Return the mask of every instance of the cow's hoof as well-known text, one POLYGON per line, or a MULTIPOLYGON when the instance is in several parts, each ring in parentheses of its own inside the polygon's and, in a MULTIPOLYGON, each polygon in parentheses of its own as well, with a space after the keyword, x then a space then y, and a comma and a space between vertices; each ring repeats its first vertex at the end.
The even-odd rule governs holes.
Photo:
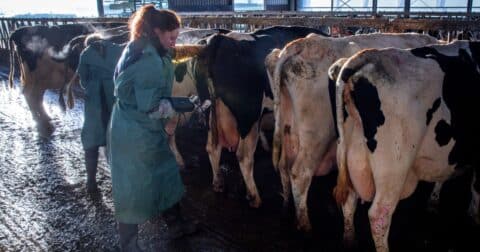
POLYGON ((346 251, 355 251, 358 247, 358 243, 353 236, 349 237, 348 237, 344 235, 343 244, 344 247, 346 251))
POLYGON ((297 230, 302 231, 300 232, 308 233, 310 232, 312 228, 310 223, 308 222, 298 222, 297 225, 297 230))
POLYGON ((355 238, 355 232, 353 229, 346 227, 344 227, 343 240, 343 245, 346 250, 353 250, 357 248, 358 244, 355 238))
POLYGON ((55 129, 55 127, 50 123, 41 123, 40 125, 39 123, 37 127, 39 136, 43 138, 47 138, 51 136, 53 133, 55 129))
POLYGON ((214 182, 212 183, 213 191, 218 192, 223 192, 224 190, 224 186, 223 182, 214 182))
POLYGON ((247 195, 247 197, 246 197, 249 202, 250 207, 255 208, 259 208, 261 204, 261 202, 260 198, 256 197, 254 197, 247 195))

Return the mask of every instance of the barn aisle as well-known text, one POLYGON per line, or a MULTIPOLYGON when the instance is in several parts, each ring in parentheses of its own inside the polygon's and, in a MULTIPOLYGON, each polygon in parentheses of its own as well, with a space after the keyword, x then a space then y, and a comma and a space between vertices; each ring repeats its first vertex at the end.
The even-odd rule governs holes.
MULTIPOLYGON (((44 104, 56 128, 51 138, 42 140, 37 133, 35 125, 17 83, 15 90, 8 89, 6 83, 7 71, 3 67, 0 72, 0 251, 118 251, 118 238, 115 226, 109 168, 102 154, 97 177, 101 193, 93 197, 87 195, 85 188, 85 172, 83 162, 83 152, 80 141, 80 133, 83 120, 82 99, 78 99, 74 109, 63 113, 57 103, 58 94, 47 91, 44 104)), ((260 148, 256 154, 255 177, 264 205, 258 209, 250 209, 245 198, 245 188, 233 154, 224 153, 222 160, 225 179, 225 193, 214 193, 211 189, 211 172, 204 146, 206 139, 206 129, 194 126, 178 128, 180 152, 185 156, 187 167, 181 172, 188 192, 182 203, 187 211, 187 215, 199 221, 199 232, 174 241, 164 239, 166 227, 160 217, 141 226, 139 245, 147 251, 342 251, 342 216, 331 195, 335 182, 336 174, 314 179, 309 198, 310 212, 315 232, 309 235, 302 235, 295 231, 294 215, 292 205, 285 210, 282 206, 279 178, 271 165, 269 153, 260 148)), ((460 251, 468 246, 478 246, 479 229, 466 220, 461 220, 455 227, 462 228, 453 236, 445 236, 445 228, 436 215, 422 211, 422 200, 428 193, 431 185, 421 185, 415 197, 403 202, 394 218, 399 218, 391 232, 392 251, 418 250, 427 251, 447 251, 447 244, 460 251)), ((372 250, 367 221, 367 203, 359 206, 356 222, 360 239, 358 251, 372 250)))

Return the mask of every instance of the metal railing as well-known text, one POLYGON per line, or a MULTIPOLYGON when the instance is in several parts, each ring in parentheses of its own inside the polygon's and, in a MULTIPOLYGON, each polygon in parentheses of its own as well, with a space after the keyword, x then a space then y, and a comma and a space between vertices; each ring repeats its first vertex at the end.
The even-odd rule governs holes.
MULTIPOLYGON (((425 12, 420 15, 417 13, 409 18, 403 18, 401 13, 388 12, 388 15, 382 13, 377 16, 372 16, 370 12, 335 12, 335 16, 330 12, 287 12, 229 12, 181 13, 183 25, 194 28, 223 28, 235 30, 249 31, 268 26, 279 25, 299 25, 313 27, 326 27, 344 29, 349 27, 364 28, 373 28, 379 31, 394 32, 417 31, 480 31, 480 19, 471 17, 467 18, 460 13, 449 13, 450 16, 446 17, 438 16, 438 13, 433 13, 425 12)), ((127 22, 127 18, 46 18, 36 19, 0 18, 0 47, 4 49, 9 49, 8 37, 11 32, 18 28, 23 26, 42 25, 51 25, 94 22, 127 22)))

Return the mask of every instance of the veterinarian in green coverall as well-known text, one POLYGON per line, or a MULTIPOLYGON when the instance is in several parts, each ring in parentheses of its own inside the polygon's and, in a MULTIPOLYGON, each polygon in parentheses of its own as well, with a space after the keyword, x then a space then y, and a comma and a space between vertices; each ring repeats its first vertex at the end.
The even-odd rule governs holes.
POLYGON ((176 40, 179 33, 180 19, 173 11, 156 9, 151 5, 146 5, 138 10, 130 23, 131 40, 124 50, 117 65, 114 76, 116 102, 113 109, 110 127, 109 143, 115 216, 119 224, 120 243, 122 250, 133 251, 139 250, 137 243, 138 225, 162 213, 169 228, 171 237, 176 238, 195 231, 196 227, 194 223, 186 220, 181 213, 179 202, 184 193, 184 188, 174 156, 169 147, 165 126, 166 120, 173 114, 162 109, 162 98, 171 96, 174 73, 172 58, 176 40), (161 116, 153 118, 155 112, 161 116))

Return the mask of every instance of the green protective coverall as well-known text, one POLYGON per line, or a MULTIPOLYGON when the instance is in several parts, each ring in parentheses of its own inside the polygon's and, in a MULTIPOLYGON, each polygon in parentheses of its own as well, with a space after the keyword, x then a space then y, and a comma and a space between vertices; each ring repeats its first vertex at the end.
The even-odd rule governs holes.
POLYGON ((184 193, 184 188, 174 156, 169 147, 167 136, 164 129, 165 119, 150 119, 148 113, 158 107, 161 97, 171 96, 174 70, 170 52, 161 58, 153 46, 147 42, 141 40, 132 42, 126 47, 118 63, 115 73, 115 95, 117 99, 113 109, 109 133, 110 157, 115 215, 119 222, 129 224, 140 224, 157 215, 179 202, 184 193))
POLYGON ((106 145, 106 133, 114 100, 113 89, 114 91, 113 75, 116 64, 123 50, 124 46, 107 41, 97 41, 85 49, 80 56, 79 65, 77 71, 80 77, 80 83, 85 91, 84 116, 84 122, 81 134, 82 147, 86 150, 96 147, 106 145))

